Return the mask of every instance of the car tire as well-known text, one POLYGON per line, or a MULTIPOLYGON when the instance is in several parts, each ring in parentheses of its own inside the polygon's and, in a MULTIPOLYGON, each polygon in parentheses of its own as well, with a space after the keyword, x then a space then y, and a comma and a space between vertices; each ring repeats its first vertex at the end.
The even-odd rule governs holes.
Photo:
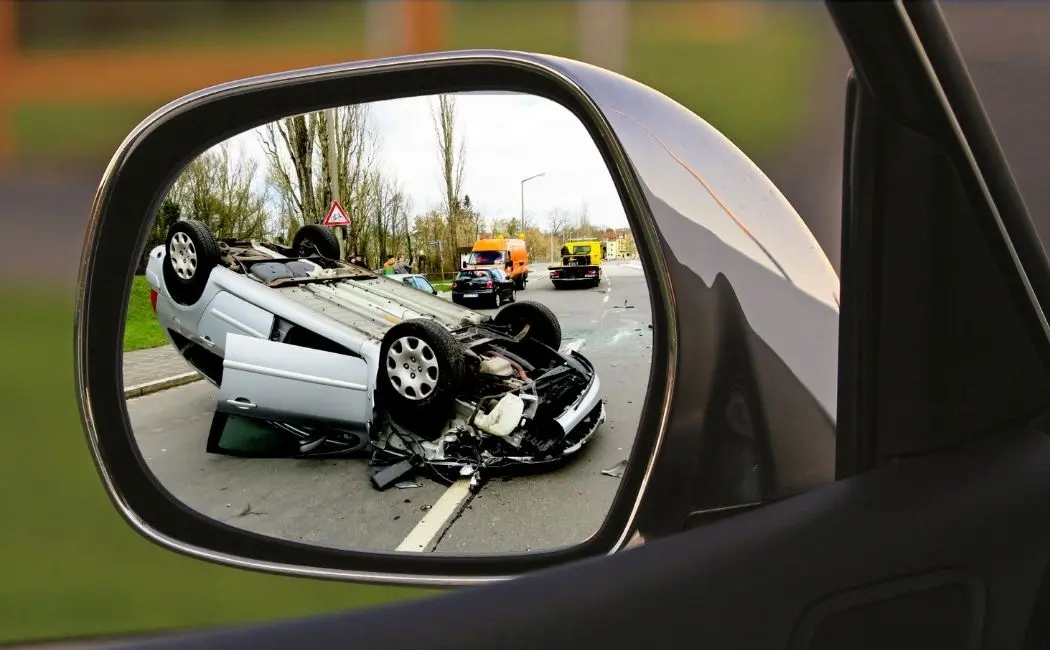
POLYGON ((177 303, 183 305, 191 305, 199 301, 207 285, 211 270, 221 263, 221 257, 216 239, 205 224, 196 220, 181 220, 176 222, 169 228, 165 241, 165 257, 163 267, 164 284, 170 297, 177 303))
POLYGON ((562 338, 562 331, 556 315, 547 307, 540 303, 532 301, 515 302, 507 306, 495 315, 493 321, 496 326, 508 327, 512 336, 516 336, 527 325, 529 329, 528 337, 544 344, 556 350, 560 349, 562 338))
POLYGON ((306 224, 297 231, 292 242, 292 254, 297 257, 307 257, 315 255, 334 260, 340 260, 340 243, 331 228, 318 224, 306 224))
POLYGON ((441 325, 424 317, 397 323, 386 333, 381 344, 376 389, 378 406, 391 418, 424 438, 433 439, 441 434, 443 426, 453 413, 456 399, 465 374, 464 354, 458 340, 441 325), (404 366, 413 363, 417 364, 413 375, 411 366, 404 366))
POLYGON ((509 300, 508 302, 512 303, 516 302, 516 290, 512 289, 509 300))

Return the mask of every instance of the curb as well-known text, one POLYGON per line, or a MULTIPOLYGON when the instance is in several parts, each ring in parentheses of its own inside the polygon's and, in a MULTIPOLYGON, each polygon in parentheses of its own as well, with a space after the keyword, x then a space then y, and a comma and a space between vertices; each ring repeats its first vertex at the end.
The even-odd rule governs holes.
POLYGON ((124 396, 126 400, 147 395, 168 389, 181 386, 201 380, 202 376, 197 371, 192 371, 154 381, 143 383, 128 387, 124 391, 124 396))

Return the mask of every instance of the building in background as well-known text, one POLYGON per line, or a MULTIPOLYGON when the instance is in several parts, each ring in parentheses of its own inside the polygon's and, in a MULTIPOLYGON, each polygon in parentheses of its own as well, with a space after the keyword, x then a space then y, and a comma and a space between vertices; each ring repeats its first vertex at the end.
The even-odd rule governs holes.
POLYGON ((636 259, 638 255, 636 246, 632 231, 628 228, 619 228, 614 231, 616 239, 616 248, 621 259, 636 259))

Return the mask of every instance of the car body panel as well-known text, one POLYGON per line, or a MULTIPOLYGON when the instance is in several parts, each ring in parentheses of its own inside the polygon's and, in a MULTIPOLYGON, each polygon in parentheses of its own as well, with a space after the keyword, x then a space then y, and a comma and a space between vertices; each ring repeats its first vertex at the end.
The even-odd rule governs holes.
POLYGON ((563 431, 568 432, 578 426, 596 406, 602 402, 601 383, 592 363, 576 351, 572 351, 571 356, 586 367, 592 378, 591 383, 587 390, 572 404, 571 409, 567 410, 560 416, 555 421, 562 427, 563 431))
POLYGON ((273 313, 252 304, 224 290, 217 293, 209 302, 196 328, 201 340, 213 343, 225 341, 228 334, 245 334, 266 340, 273 328, 275 318, 273 313))
POLYGON ((372 419, 371 372, 365 360, 345 355, 230 333, 226 340, 223 377, 216 410, 259 419, 301 424, 310 426, 327 425, 366 433, 372 419))

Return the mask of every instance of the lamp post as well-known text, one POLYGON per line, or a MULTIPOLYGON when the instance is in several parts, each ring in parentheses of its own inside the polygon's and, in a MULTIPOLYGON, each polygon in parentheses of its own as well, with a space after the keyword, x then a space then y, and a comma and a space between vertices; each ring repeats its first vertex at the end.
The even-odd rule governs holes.
MULTIPOLYGON (((521 231, 523 234, 525 229, 524 210, 524 184, 528 181, 545 175, 544 171, 521 180, 521 208, 520 225, 521 231)), ((513 233, 511 233, 512 237, 513 233)))

